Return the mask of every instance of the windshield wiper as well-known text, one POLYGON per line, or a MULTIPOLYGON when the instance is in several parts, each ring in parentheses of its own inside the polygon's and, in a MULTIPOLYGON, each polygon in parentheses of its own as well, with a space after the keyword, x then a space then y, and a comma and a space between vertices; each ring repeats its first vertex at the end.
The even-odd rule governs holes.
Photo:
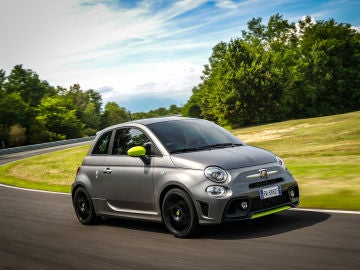
POLYGON ((219 148, 232 147, 243 146, 243 144, 237 143, 221 143, 217 144, 205 145, 204 146, 189 148, 184 148, 172 150, 170 153, 182 153, 196 151, 211 149, 215 148, 219 148))
POLYGON ((177 149, 170 151, 171 154, 176 153, 182 153, 195 151, 202 150, 199 148, 180 148, 182 149, 177 149))
POLYGON ((219 148, 232 147, 243 146, 243 144, 239 143, 217 143, 219 144, 214 144, 207 146, 210 148, 219 148))

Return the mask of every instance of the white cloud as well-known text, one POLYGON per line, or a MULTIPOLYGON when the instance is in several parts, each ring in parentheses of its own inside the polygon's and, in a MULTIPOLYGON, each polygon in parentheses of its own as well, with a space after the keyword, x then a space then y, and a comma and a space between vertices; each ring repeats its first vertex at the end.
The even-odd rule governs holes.
POLYGON ((110 44, 136 38, 146 38, 163 29, 160 22, 149 16, 145 17, 146 10, 137 9, 127 10, 113 10, 101 3, 94 5, 82 6, 83 1, 64 0, 60 1, 36 0, 29 1, 11 0, 1 3, 0 14, 1 25, 6 25, 1 32, 3 44, 9 52, 5 62, 11 64, 18 58, 22 63, 25 59, 43 61, 60 60, 65 63, 67 59, 72 61, 106 53, 100 49, 110 44))
POLYGON ((360 26, 352 26, 352 29, 356 30, 359 34, 360 32, 360 26))
POLYGON ((216 3, 218 7, 228 9, 233 9, 237 8, 237 6, 233 1, 229 0, 219 0, 221 1, 217 1, 216 3))
MULTIPOLYGON (((79 83, 84 88, 97 88, 106 85, 113 87, 112 94, 134 95, 135 90, 141 92, 136 86, 152 81, 156 81, 157 89, 150 89, 146 91, 156 91, 160 93, 169 87, 175 89, 181 85, 175 83, 183 80, 184 70, 180 68, 185 63, 167 63, 165 59, 157 59, 151 60, 152 52, 157 53, 167 49, 170 54, 175 50, 187 49, 199 46, 190 42, 184 43, 172 43, 174 47, 162 48, 163 44, 156 44, 156 39, 173 35, 169 18, 190 10, 205 1, 181 1, 165 9, 162 13, 152 15, 150 1, 132 9, 114 8, 97 1, 90 5, 85 5, 85 1, 64 0, 60 1, 36 0, 30 1, 12 0, 0 3, 0 24, 5 26, 1 32, 2 40, 2 48, 0 55, 3 67, 8 73, 15 64, 23 64, 27 68, 31 68, 53 84, 67 87, 74 83, 79 83)), ((185 66, 193 65, 188 62, 185 66)))
POLYGON ((119 101, 126 100, 130 97, 134 97, 139 95, 145 96, 150 94, 157 97, 166 96, 179 97, 183 98, 187 96, 190 96, 192 88, 200 82, 201 69, 199 66, 187 61, 178 61, 174 62, 167 62, 144 64, 136 67, 139 71, 133 69, 129 73, 107 74, 107 81, 115 86, 113 92, 108 92, 103 95, 105 100, 110 100, 112 97, 119 101))

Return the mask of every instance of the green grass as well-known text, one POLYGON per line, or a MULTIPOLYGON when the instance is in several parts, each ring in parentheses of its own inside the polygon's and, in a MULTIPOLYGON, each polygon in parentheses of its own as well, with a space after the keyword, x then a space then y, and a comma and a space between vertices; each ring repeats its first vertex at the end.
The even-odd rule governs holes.
MULTIPOLYGON (((356 210, 360 210, 360 111, 341 115, 299 120, 295 120, 247 128, 232 130, 234 134, 248 144, 268 149, 283 158, 287 166, 299 183, 301 195, 300 207, 356 210)), ((70 186, 74 179, 77 168, 89 149, 89 145, 55 152, 22 160, 0 167, 0 182, 11 185, 37 189, 70 192, 70 186)))
POLYGON ((90 145, 85 145, 79 147, 58 151, 29 158, 11 163, 0 167, 0 182, 9 185, 34 189, 46 190, 62 192, 70 192, 70 188, 73 181, 74 181, 77 169, 86 155, 90 145))
POLYGON ((300 187, 302 207, 360 210, 360 120, 360 111, 346 114, 301 120, 296 120, 231 131, 249 144, 265 148, 272 151, 284 159, 287 166, 298 182, 300 187))

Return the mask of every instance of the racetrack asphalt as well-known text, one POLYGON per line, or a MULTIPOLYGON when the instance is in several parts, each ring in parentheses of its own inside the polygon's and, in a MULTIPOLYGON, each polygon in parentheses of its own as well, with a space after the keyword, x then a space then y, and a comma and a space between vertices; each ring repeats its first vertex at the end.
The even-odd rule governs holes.
POLYGON ((70 195, 39 192, 0 186, 0 269, 263 269, 360 269, 360 215, 356 214, 291 210, 254 220, 203 227, 198 237, 193 239, 179 239, 172 236, 162 224, 131 220, 105 218, 101 224, 93 226, 84 226, 77 221, 73 209, 70 195))

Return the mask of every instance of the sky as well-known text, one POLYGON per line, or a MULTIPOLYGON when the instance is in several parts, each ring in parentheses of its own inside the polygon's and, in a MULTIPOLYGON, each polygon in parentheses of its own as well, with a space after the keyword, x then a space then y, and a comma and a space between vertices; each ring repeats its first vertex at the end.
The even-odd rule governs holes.
POLYGON ((296 22, 308 15, 317 20, 327 20, 333 17, 337 22, 348 23, 360 31, 360 0, 212 0, 177 0, 170 1, 150 0, 0 0, 0 67, 8 76, 15 65, 22 64, 23 68, 30 69, 37 73, 42 80, 48 81, 50 85, 68 88, 77 82, 83 90, 94 89, 102 95, 104 104, 113 101, 133 112, 144 112, 173 104, 180 106, 184 105, 191 95, 192 89, 200 83, 203 66, 208 63, 213 47, 221 41, 228 42, 231 38, 241 37, 241 31, 246 29, 247 22, 255 17, 261 17, 265 24, 270 16, 279 13, 290 22, 296 22))

